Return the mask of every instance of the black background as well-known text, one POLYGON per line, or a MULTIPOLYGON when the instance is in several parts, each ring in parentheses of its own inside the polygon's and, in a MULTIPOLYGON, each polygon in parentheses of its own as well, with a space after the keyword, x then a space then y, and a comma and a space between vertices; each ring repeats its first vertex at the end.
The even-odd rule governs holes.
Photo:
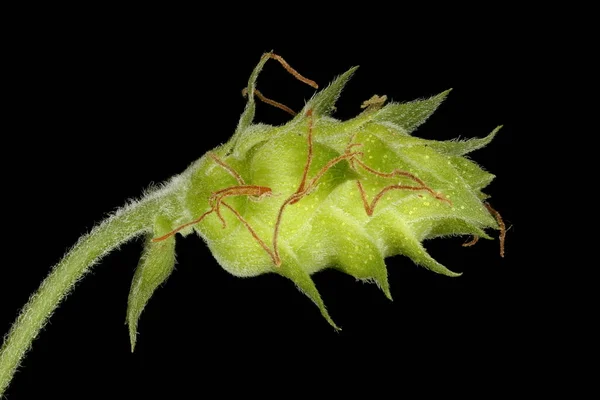
MULTIPOLYGON (((18 311, 63 253, 97 222, 149 186, 184 170, 191 162, 232 135, 245 103, 240 93, 262 53, 273 49, 303 74, 323 86, 355 64, 361 66, 340 99, 336 116, 344 120, 358 113, 361 102, 378 93, 400 102, 454 89, 440 109, 414 134, 431 139, 469 138, 486 135, 499 124, 505 125, 491 145, 472 154, 472 158, 497 176, 487 191, 509 227, 504 260, 499 257, 497 242, 482 241, 474 248, 462 248, 464 238, 438 239, 425 243, 433 257, 464 276, 450 279, 417 267, 404 256, 387 259, 393 302, 389 302, 377 288, 335 271, 322 271, 313 277, 331 314, 343 330, 337 334, 320 315, 317 308, 288 281, 272 274, 244 280, 223 272, 199 237, 178 238, 176 271, 156 293, 141 316, 136 352, 131 354, 125 318, 128 291, 141 249, 141 240, 134 240, 108 256, 85 277, 50 319, 6 393, 9 399, 118 397, 149 398, 168 392, 167 398, 199 397, 204 392, 267 394, 277 382, 310 389, 319 375, 344 386, 386 386, 409 371, 427 377, 465 371, 456 365, 487 366, 509 361, 512 344, 519 341, 519 321, 515 297, 519 275, 516 214, 518 105, 514 97, 529 81, 521 56, 524 45, 513 38, 516 21, 480 13, 474 18, 414 21, 408 14, 392 22, 361 16, 346 19, 302 7, 293 12, 302 16, 301 25, 287 25, 287 19, 251 17, 236 22, 213 14, 192 18, 198 13, 160 14, 104 12, 66 14, 54 9, 47 19, 42 12, 14 33, 14 53, 4 61, 15 70, 9 81, 16 87, 9 112, 16 122, 6 133, 13 138, 3 164, 9 191, 4 197, 9 204, 4 251, 11 255, 0 270, 0 332, 7 332, 18 311), (395 378, 379 381, 382 371, 389 371, 395 378), (328 25, 334 18, 340 26, 328 25)), ((266 95, 299 110, 314 91, 289 76, 276 62, 269 62, 258 80, 258 88, 266 95)), ((282 111, 258 103, 257 121, 282 124, 289 118, 282 111)), ((462 377, 472 379, 478 368, 462 377)))

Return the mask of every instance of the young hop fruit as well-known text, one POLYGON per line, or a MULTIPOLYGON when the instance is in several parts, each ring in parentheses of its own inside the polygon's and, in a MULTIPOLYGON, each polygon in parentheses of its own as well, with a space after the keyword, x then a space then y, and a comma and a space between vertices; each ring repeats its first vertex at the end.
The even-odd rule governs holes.
POLYGON ((429 117, 446 97, 449 90, 428 99, 404 103, 386 103, 386 96, 374 96, 362 104, 363 112, 349 121, 340 121, 330 117, 338 96, 356 68, 350 69, 313 97, 299 113, 263 96, 256 88, 256 80, 267 60, 275 59, 296 78, 316 88, 316 83, 303 77, 276 54, 266 53, 256 66, 243 93, 247 98, 247 104, 234 134, 229 141, 206 154, 160 188, 121 209, 82 238, 53 270, 25 307, 6 338, 0 353, 0 395, 4 392, 19 362, 53 310, 82 275, 103 256, 127 240, 142 234, 146 236, 145 248, 131 286, 127 313, 132 351, 135 345, 138 318, 155 289, 168 278, 174 267, 176 233, 186 236, 195 231, 204 239, 218 263, 233 275, 247 277, 268 273, 275 273, 291 279, 317 306, 327 322, 336 328, 311 277, 317 271, 332 267, 363 280, 376 283, 387 297, 391 297, 384 258, 399 254, 407 255, 417 264, 447 276, 459 276, 433 259, 422 246, 423 239, 452 235, 471 235, 474 239, 465 245, 473 245, 478 238, 490 239, 483 229, 499 229, 502 256, 505 230, 499 214, 485 201, 487 197, 481 190, 495 177, 464 156, 488 144, 499 128, 484 138, 464 141, 438 141, 416 138, 410 134, 429 117), (255 97, 295 116, 286 124, 278 127, 254 123, 255 97))

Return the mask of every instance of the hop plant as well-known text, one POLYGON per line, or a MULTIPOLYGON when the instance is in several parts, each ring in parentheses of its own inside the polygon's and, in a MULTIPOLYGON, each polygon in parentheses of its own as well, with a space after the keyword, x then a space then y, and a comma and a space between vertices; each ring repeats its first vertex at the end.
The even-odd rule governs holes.
POLYGON ((131 285, 127 314, 132 352, 136 342, 138 319, 155 289, 167 279, 174 267, 176 234, 187 235, 195 232, 202 237, 221 266, 235 276, 250 277, 273 272, 292 280, 316 305, 327 322, 335 329, 339 329, 329 313, 310 275, 324 268, 335 268, 358 279, 376 284, 388 298, 392 299, 385 263, 385 257, 401 254, 433 272, 453 277, 459 275, 434 260, 421 244, 427 238, 455 235, 470 235, 474 239, 465 245, 472 245, 480 238, 491 239, 484 229, 500 230, 500 251, 503 256, 505 228, 500 215, 486 201, 488 196, 482 191, 495 177, 464 156, 490 143, 500 127, 481 139, 442 141, 420 139, 411 135, 437 108, 448 95, 449 90, 427 99, 403 103, 386 103, 386 96, 374 96, 362 104, 363 111, 353 119, 341 121, 331 116, 340 93, 357 68, 352 68, 313 96, 298 113, 262 95, 256 88, 257 78, 268 59, 275 59, 296 78, 316 88, 316 83, 302 76, 276 54, 266 53, 256 66, 243 93, 248 99, 234 134, 229 141, 204 155, 181 174, 115 213, 79 241, 53 270, 27 304, 7 336, 0 353, 0 396, 7 387, 20 361, 49 316, 80 277, 105 254, 133 237, 146 235, 145 247, 131 285), (283 127, 253 123, 256 98, 294 115, 283 127))

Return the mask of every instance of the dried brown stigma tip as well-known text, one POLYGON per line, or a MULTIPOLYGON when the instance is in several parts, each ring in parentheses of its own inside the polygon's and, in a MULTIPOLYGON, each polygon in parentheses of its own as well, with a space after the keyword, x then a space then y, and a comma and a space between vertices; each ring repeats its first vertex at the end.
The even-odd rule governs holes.
POLYGON ((474 235, 472 239, 468 242, 462 244, 463 247, 470 247, 476 244, 479 240, 479 236, 474 235))
POLYGON ((302 82, 318 90, 318 84, 314 81, 304 77, 300 74, 294 69, 280 56, 276 54, 272 53, 265 53, 262 57, 267 57, 275 60, 279 62, 283 66, 285 70, 297 79, 302 82))
POLYGON ((319 180, 327 171, 340 162, 344 160, 349 160, 355 159, 355 157, 359 155, 363 155, 363 152, 354 152, 350 153, 345 153, 332 159, 324 166, 321 169, 309 183, 307 187, 307 192, 315 188, 319 180))
POLYGON ((383 188, 373 199, 371 203, 370 210, 367 210, 367 213, 371 216, 378 202, 380 201, 384 194, 392 190, 398 190, 419 191, 424 190, 429 192, 430 190, 429 188, 421 186, 399 185, 390 185, 383 188))
POLYGON ((433 192, 432 194, 436 199, 447 203, 451 206, 453 206, 453 205, 452 201, 440 193, 437 193, 433 192))
MULTIPOLYGON (((394 177, 403 176, 408 178, 425 187, 427 186, 422 180, 414 175, 414 174, 396 169, 390 173, 385 173, 374 169, 365 164, 361 159, 354 160, 364 169, 369 172, 375 175, 386 178, 390 178, 394 177)), ((348 146, 348 147, 357 145, 361 145, 357 143, 348 146)))
POLYGON ((505 251, 505 246, 506 228, 502 218, 499 212, 494 209, 488 202, 484 203, 485 206, 495 218, 496 219, 500 229, 500 233, 499 237, 500 243, 500 253, 501 257, 504 257, 505 251))
POLYGON ((240 185, 245 185, 245 183, 243 179, 234 169, 219 158, 214 154, 214 153, 210 152, 208 154, 216 163, 222 167, 230 174, 235 178, 240 185))
POLYGON ((373 212, 368 202, 367 196, 363 186, 360 180, 357 180, 357 186, 359 190, 365 211, 366 212, 368 216, 372 216, 373 212))
POLYGON ((183 229, 189 226, 196 224, 200 222, 208 215, 214 211, 215 210, 211 209, 203 214, 198 218, 192 221, 187 223, 180 226, 168 233, 162 236, 155 238, 151 239, 151 242, 159 242, 167 239, 183 229))
POLYGON ((279 255, 278 246, 278 237, 284 211, 287 205, 291 204, 297 201, 301 198, 298 193, 294 193, 284 201, 279 210, 278 213, 274 229, 273 238, 273 250, 275 265, 278 268, 281 264, 281 259, 279 255))
MULTIPOLYGON (((283 104, 265 97, 258 89, 255 89, 254 93, 261 101, 272 106, 280 109, 284 111, 293 116, 295 116, 297 113, 289 107, 283 104)), ((247 95, 247 88, 242 89, 242 94, 245 98, 247 95)))
POLYGON ((296 192, 297 193, 303 192, 305 187, 308 171, 312 162, 313 152, 313 142, 312 138, 313 124, 313 112, 310 108, 306 113, 308 120, 308 132, 307 136, 308 148, 307 158, 303 172, 302 178, 299 186, 296 192))
POLYGON ((274 253, 268 247, 264 242, 256 233, 254 230, 238 211, 228 204, 222 200, 222 204, 230 210, 247 229, 253 237, 265 251, 270 257, 275 265, 278 265, 274 253))
MULTIPOLYGON (((442 195, 434 191, 422 180, 414 175, 414 174, 396 169, 390 173, 385 173, 374 169, 365 164, 363 161, 357 158, 353 158, 350 165, 354 166, 354 162, 358 163, 360 166, 368 172, 377 176, 387 178, 391 178, 401 176, 408 178, 419 184, 419 187, 412 187, 404 185, 393 185, 390 187, 397 189, 401 187, 408 190, 424 190, 431 194, 435 199, 446 202, 452 206, 453 204, 451 201, 442 195)), ((363 196, 363 201, 365 201, 364 195, 364 191, 359 181, 359 190, 361 190, 361 196, 363 196)), ((353 143, 348 146, 347 149, 352 146, 359 145, 358 143, 353 143)), ((385 188, 380 195, 384 194, 389 189, 385 188)), ((371 214, 376 203, 376 202, 375 202, 370 210, 371 214)), ((368 214, 370 209, 366 209, 368 214)))

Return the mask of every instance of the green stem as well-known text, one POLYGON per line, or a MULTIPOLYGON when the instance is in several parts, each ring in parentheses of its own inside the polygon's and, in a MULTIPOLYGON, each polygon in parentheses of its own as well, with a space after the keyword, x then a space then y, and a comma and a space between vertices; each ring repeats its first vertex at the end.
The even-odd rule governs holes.
POLYGON ((82 237, 79 241, 54 268, 25 306, 13 325, 0 350, 0 398, 8 386, 21 360, 44 325, 47 320, 65 296, 81 277, 102 257, 118 246, 143 232, 151 230, 154 218, 158 211, 166 193, 156 194, 122 209, 96 227, 88 234, 82 237))

